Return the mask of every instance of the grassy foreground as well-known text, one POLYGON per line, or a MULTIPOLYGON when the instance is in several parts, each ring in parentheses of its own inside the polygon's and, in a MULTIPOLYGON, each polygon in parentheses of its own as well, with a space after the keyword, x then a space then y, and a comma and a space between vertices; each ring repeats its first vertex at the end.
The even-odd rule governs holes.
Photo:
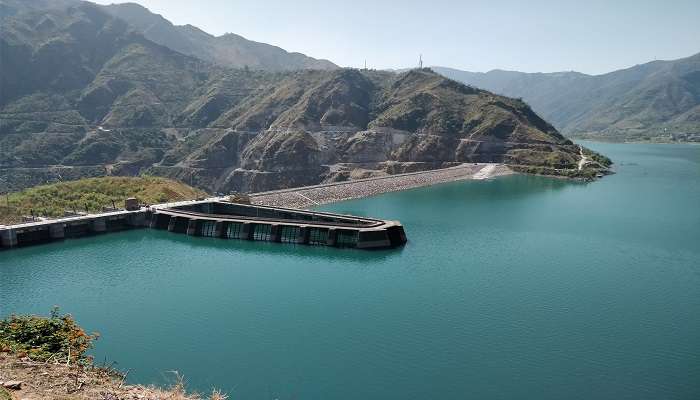
POLYGON ((102 207, 112 207, 113 202, 118 207, 123 207, 124 200, 129 197, 136 197, 142 202, 152 204, 173 201, 192 199, 206 195, 204 192, 179 182, 163 178, 151 177, 99 177, 39 186, 0 197, 0 223, 6 224, 20 222, 23 215, 31 215, 49 217, 56 217, 63 216, 66 210, 97 212, 102 211, 102 207))
MULTIPOLYGON (((203 400, 199 395, 186 393, 183 379, 178 376, 172 387, 166 389, 125 384, 125 375, 109 367, 95 365, 92 358, 87 353, 99 335, 86 333, 70 315, 62 315, 55 308, 49 317, 33 316, 12 316, 0 321, 0 381, 21 381, 21 387, 12 390, 0 388, 0 400, 22 399, 31 400, 91 400, 95 399, 116 400, 146 399, 157 400, 203 400)), ((213 400, 225 400, 226 396, 215 390, 208 399, 213 400)))

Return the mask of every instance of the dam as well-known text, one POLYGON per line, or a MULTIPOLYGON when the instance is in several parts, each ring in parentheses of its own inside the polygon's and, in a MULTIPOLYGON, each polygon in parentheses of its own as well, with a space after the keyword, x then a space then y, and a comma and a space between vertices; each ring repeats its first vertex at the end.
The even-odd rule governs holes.
POLYGON ((504 164, 467 163, 434 170, 412 172, 264 192, 248 194, 250 204, 231 202, 229 197, 214 197, 202 200, 175 202, 141 207, 135 199, 126 199, 124 210, 110 210, 101 214, 74 215, 0 227, 0 250, 71 238, 137 228, 159 229, 187 235, 230 239, 253 240, 364 249, 376 249, 396 247, 406 243, 405 230, 400 222, 369 218, 301 210, 324 204, 459 180, 484 179, 513 173, 504 164))
POLYGON ((406 236, 401 222, 337 214, 278 207, 236 203, 220 198, 145 206, 134 205, 134 200, 127 201, 125 209, 98 214, 83 215, 38 221, 0 227, 0 249, 6 249, 129 229, 145 228, 165 230, 180 234, 227 239, 249 240, 363 249, 376 249, 397 247, 406 243, 406 236))

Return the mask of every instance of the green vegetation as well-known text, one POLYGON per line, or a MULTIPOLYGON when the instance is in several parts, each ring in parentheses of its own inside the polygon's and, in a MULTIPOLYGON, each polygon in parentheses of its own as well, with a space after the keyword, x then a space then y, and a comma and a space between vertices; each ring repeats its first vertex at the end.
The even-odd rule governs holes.
POLYGON ((550 167, 519 165, 508 165, 512 170, 517 172, 536 175, 552 176, 589 181, 595 179, 600 174, 606 174, 610 172, 606 169, 602 169, 591 167, 585 167, 581 170, 575 169, 559 169, 550 167))
MULTIPOLYGON (((134 386, 125 384, 126 375, 110 367, 95 365, 92 356, 86 354, 92 347, 95 340, 100 336, 96 333, 88 334, 76 322, 70 314, 60 315, 58 308, 54 308, 48 317, 29 315, 13 315, 0 321, 0 376, 6 380, 14 380, 22 382, 21 390, 16 390, 17 398, 38 399, 65 399, 78 400, 139 398, 181 400, 226 400, 227 396, 214 389, 210 397, 204 397, 186 392, 183 378, 175 371, 175 382, 171 387, 165 388, 134 386)), ((0 387, 0 400, 13 400, 12 392, 0 387)))
POLYGON ((587 156, 591 158, 595 163, 599 164, 599 166, 604 167, 610 167, 613 163, 611 159, 601 154, 594 152, 589 149, 585 148, 583 148, 583 153, 587 156))
POLYGON ((556 150, 552 151, 540 151, 529 149, 513 149, 507 155, 509 164, 524 165, 531 165, 545 168, 562 169, 577 169, 577 164, 578 158, 576 153, 560 151, 556 150))
POLYGON ((54 217, 63 216, 66 210, 98 212, 104 207, 112 207, 113 203, 122 208, 125 198, 135 197, 141 201, 149 204, 190 199, 204 196, 205 193, 181 183, 163 178, 151 177, 101 177, 39 186, 0 197, 0 223, 20 222, 22 216, 27 215, 54 217), (9 209, 7 204, 9 200, 9 209))
POLYGON ((91 361, 90 357, 85 354, 92 346, 93 341, 99 337, 98 333, 88 334, 80 327, 70 315, 60 315, 58 308, 54 308, 48 318, 39 316, 19 316, 13 315, 0 321, 0 351, 25 354, 32 359, 38 361, 45 361, 50 360, 78 363, 91 361))

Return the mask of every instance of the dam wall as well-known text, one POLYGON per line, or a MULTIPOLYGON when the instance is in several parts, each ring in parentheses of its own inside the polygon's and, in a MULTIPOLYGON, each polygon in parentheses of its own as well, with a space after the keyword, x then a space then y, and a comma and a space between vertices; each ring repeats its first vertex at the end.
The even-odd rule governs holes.
POLYGON ((406 241, 406 236, 402 225, 397 221, 389 221, 369 218, 285 208, 231 203, 218 198, 204 200, 170 203, 141 208, 131 211, 120 211, 47 220, 8 226, 0 226, 0 249, 8 249, 129 229, 144 228, 164 230, 179 234, 226 239, 246 240, 365 249, 389 248, 403 245, 406 241))
POLYGON ((138 211, 119 211, 106 213, 40 221, 8 226, 0 226, 0 249, 20 247, 66 239, 136 228, 146 227, 146 210, 138 211))
POLYGON ((230 239, 269 241, 274 242, 365 249, 397 247, 406 243, 406 236, 402 225, 397 221, 390 221, 361 217, 284 208, 241 204, 221 201, 208 201, 173 205, 156 206, 151 208, 149 227, 182 234, 230 239))

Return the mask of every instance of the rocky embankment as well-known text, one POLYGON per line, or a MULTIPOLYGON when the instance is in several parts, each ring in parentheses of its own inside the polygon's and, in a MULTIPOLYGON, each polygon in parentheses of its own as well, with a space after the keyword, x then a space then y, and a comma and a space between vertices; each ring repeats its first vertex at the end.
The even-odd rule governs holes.
POLYGON ((513 173, 508 167, 502 164, 464 164, 457 166, 438 170, 410 173, 391 176, 361 179, 347 182, 335 183, 255 194, 250 197, 252 204, 305 209, 317 205, 371 196, 379 194, 442 183, 471 179, 482 180, 513 173))

